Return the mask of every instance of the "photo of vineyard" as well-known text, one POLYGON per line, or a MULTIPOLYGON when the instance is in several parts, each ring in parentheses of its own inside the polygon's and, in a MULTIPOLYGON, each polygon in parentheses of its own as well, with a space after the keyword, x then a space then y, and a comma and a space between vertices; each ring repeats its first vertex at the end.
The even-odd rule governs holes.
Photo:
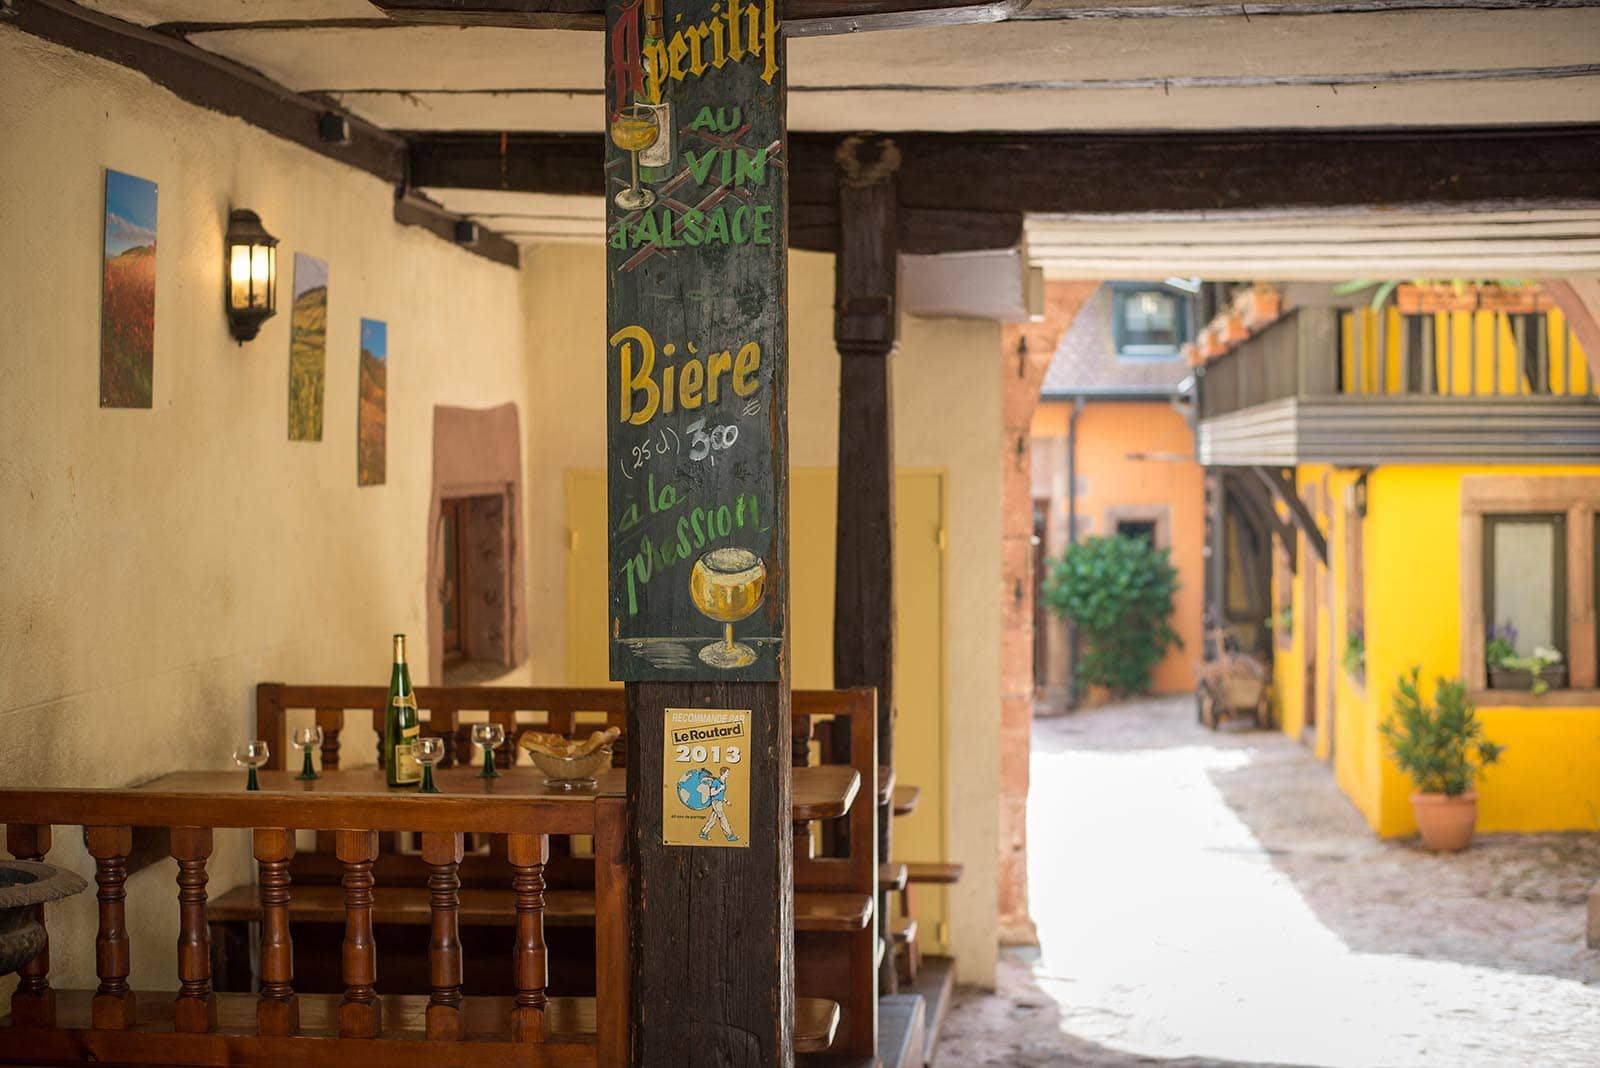
POLYGON ((381 485, 386 481, 386 398, 387 328, 383 321, 362 319, 360 326, 361 343, 358 396, 358 486, 381 485))
POLYGON ((317 441, 322 440, 325 380, 328 268, 325 262, 297 252, 294 257, 293 302, 291 314, 291 338, 288 405, 288 435, 290 440, 317 441))
POLYGON ((155 312, 157 184, 109 169, 106 173, 100 371, 100 403, 102 407, 152 408, 153 399, 154 317, 155 312))

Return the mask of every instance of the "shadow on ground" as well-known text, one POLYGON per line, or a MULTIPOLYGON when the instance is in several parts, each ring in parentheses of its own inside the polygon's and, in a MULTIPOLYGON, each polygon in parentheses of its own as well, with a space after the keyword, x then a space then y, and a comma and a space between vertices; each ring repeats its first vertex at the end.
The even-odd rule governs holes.
POLYGON ((1188 1057, 1163 1058, 1118 1051, 1063 1032, 1059 1003, 1040 987, 1036 973, 1038 953, 1031 949, 1003 949, 994 992, 963 986, 957 990, 935 1062, 935 1068, 1129 1068, 1136 1066, 1160 1066, 1164 1068, 1290 1068, 1282 1065, 1188 1057))

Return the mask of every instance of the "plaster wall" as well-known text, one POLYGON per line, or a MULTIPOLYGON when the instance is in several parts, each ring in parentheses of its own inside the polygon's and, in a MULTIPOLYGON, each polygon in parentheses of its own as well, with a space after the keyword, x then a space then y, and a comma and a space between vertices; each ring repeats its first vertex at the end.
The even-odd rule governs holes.
MULTIPOLYGON (((1193 692, 1194 666, 1201 652, 1205 521, 1204 472, 1193 458, 1193 434, 1182 414, 1166 401, 1149 402, 1088 402, 1078 418, 1076 472, 1078 484, 1076 507, 1079 537, 1114 535, 1118 519, 1150 520, 1163 516, 1170 557, 1180 579, 1171 622, 1183 645, 1170 649, 1152 674, 1152 692, 1166 694, 1193 692)), ((1057 558, 1068 546, 1067 518, 1066 433, 1072 402, 1048 401, 1037 408, 1031 426, 1034 495, 1050 499, 1046 551, 1057 558)), ((1065 687, 1066 626, 1052 614, 1046 620, 1050 671, 1040 685, 1065 687)))
MULTIPOLYGON (((6 746, 0 786, 130 785, 179 768, 230 768, 233 746, 252 735, 253 685, 269 678, 313 684, 386 681, 391 631, 413 635, 413 664, 427 663, 425 587, 433 406, 487 407, 527 399, 517 273, 394 222, 389 185, 218 114, 183 103, 134 72, 0 27, 0 420, 0 727, 6 746), (103 183, 107 166, 159 183, 153 409, 97 407, 103 183), (327 260, 330 272, 324 434, 320 444, 287 441, 290 263, 296 250, 327 260), (235 345, 219 305, 223 235, 229 206, 249 206, 280 239, 280 311, 251 343, 235 345), (359 318, 385 319, 389 329, 387 485, 356 487, 356 398, 359 318)), ((175 868, 170 859, 131 876, 128 900, 135 988, 175 986, 175 868)), ((50 907, 52 980, 61 986, 93 985, 93 893, 50 907)), ((250 878, 244 833, 219 833, 211 871, 213 893, 250 878)), ((50 860, 91 873, 75 828, 59 827, 50 860)), ((356 727, 343 737, 348 761, 371 761, 371 733, 356 727)))
MULTIPOLYGON (((1001 389, 1000 326, 989 321, 905 318, 894 366, 895 456, 897 467, 938 471, 945 477, 947 530, 944 574, 901 575, 901 582, 945 583, 945 664, 916 665, 909 670, 945 672, 942 765, 925 773, 922 807, 940 805, 945 834, 942 857, 967 865, 962 881, 947 892, 948 945, 958 958, 963 981, 993 983, 996 954, 995 843, 999 786, 999 713, 1001 614, 1001 389)), ((575 658, 568 646, 569 539, 582 524, 566 513, 563 486, 604 466, 605 334, 603 249, 569 245, 528 247, 523 260, 524 301, 528 324, 528 500, 548 504, 534 507, 529 535, 530 649, 534 676, 540 683, 566 684, 575 658)), ((833 262, 829 255, 796 252, 790 256, 790 468, 836 468, 839 359, 832 342, 833 262)), ((818 646, 793 650, 796 684, 822 685, 831 656, 818 646)), ((832 540, 832 525, 795 513, 792 539, 832 540)), ((927 712, 901 708, 902 728, 927 712)))
MULTIPOLYGON (((1376 468, 1368 478, 1368 512, 1363 527, 1366 668, 1363 679, 1354 678, 1342 663, 1348 628, 1349 569, 1343 501, 1356 473, 1306 465, 1298 472, 1302 492, 1315 487, 1330 504, 1322 518, 1329 545, 1331 572, 1317 615, 1319 710, 1313 743, 1319 758, 1331 759, 1338 783, 1375 831, 1387 837, 1415 833, 1410 783, 1387 756, 1376 725, 1389 716, 1396 679, 1413 665, 1420 666, 1425 696, 1432 697, 1433 679, 1459 675, 1461 654, 1461 523, 1461 479, 1472 474, 1550 478, 1595 475, 1594 467, 1481 467, 1398 465, 1376 468), (1332 690, 1332 724, 1321 701, 1327 686, 1332 690)), ((1501 763, 1488 770, 1479 783, 1479 829, 1486 831, 1540 831, 1592 829, 1600 802, 1595 771, 1600 762, 1600 706, 1543 704, 1532 698, 1525 707, 1500 705, 1477 710, 1487 737, 1508 747, 1501 763)), ((1278 655, 1281 724, 1287 733, 1298 734, 1306 719, 1296 673, 1283 668, 1300 660, 1300 621, 1305 615, 1302 583, 1295 582, 1295 647, 1278 655)))

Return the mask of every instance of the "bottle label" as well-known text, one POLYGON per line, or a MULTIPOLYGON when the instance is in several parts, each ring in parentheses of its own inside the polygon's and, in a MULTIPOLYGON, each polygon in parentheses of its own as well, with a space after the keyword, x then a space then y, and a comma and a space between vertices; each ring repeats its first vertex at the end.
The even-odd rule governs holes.
MULTIPOLYGON (((420 734, 420 726, 413 725, 400 730, 394 749, 395 769, 396 780, 400 782, 419 782, 422 777, 422 770, 414 755, 413 744, 420 734)), ((396 699, 396 705, 400 703, 401 699, 396 699)))

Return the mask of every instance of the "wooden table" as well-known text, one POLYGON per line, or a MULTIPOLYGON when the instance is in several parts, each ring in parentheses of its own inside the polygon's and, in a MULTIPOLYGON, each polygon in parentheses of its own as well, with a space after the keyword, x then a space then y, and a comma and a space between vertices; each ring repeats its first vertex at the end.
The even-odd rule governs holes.
MULTIPOLYGON (((301 781, 290 771, 259 771, 259 791, 245 791, 243 771, 191 771, 170 773, 129 790, 19 789, 0 791, 0 822, 91 824, 105 819, 106 802, 116 794, 117 824, 133 826, 182 826, 197 820, 211 827, 360 827, 383 831, 454 830, 466 824, 483 833, 527 832, 529 802, 539 803, 541 833, 591 833, 593 803, 597 798, 625 796, 626 776, 624 769, 604 769, 593 788, 572 791, 551 788, 541 773, 531 768, 512 768, 491 779, 480 778, 476 768, 461 767, 434 772, 438 795, 386 787, 382 771, 372 768, 327 771, 317 780, 301 781)), ((792 819, 796 822, 836 818, 847 813, 860 789, 860 773, 843 764, 793 769, 792 819)))

